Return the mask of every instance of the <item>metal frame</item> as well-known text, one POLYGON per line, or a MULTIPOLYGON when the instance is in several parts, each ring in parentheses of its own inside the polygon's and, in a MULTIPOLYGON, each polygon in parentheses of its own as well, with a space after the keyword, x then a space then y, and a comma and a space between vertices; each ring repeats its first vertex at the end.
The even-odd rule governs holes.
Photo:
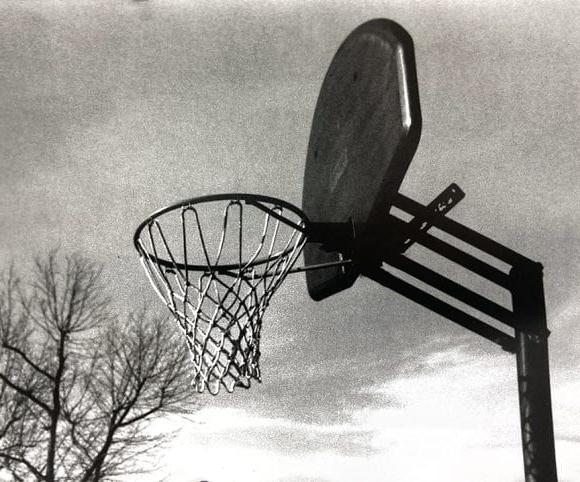
MULTIPOLYGON (((377 233, 384 241, 353 239, 354 246, 348 251, 361 274, 495 343, 505 350, 516 355, 522 444, 526 482, 555 482, 557 477, 550 386, 548 347, 548 336, 542 275, 542 265, 463 225, 444 216, 447 211, 464 196, 461 190, 452 189, 453 185, 427 207, 399 193, 393 201, 393 206, 412 216, 408 223, 389 213, 387 228, 377 233), (404 253, 414 242, 509 291, 512 299, 512 311, 410 258, 404 253), (497 328, 382 268, 384 263, 476 310, 497 320, 505 327, 505 331, 497 328), (434 227, 470 246, 508 265, 510 270, 506 272, 427 232, 430 227, 434 227), (444 209, 433 209, 438 205, 437 200, 447 199, 450 193, 455 196, 444 209), (372 245, 379 247, 369 250, 372 245)), ((335 238, 327 233, 314 241, 335 238)), ((315 234, 324 229, 320 226, 310 233, 315 234)), ((330 249, 340 248, 334 244, 330 249)))

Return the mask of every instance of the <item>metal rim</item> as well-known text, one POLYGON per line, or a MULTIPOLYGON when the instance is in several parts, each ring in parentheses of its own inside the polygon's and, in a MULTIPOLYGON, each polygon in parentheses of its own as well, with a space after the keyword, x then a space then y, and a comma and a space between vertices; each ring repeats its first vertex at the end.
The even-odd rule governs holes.
MULTIPOLYGON (((206 271, 209 269, 216 271, 226 271, 240 269, 240 264, 218 264, 213 266, 176 263, 156 256, 146 250, 140 241, 140 237, 144 229, 148 227, 164 214, 182 208, 209 202, 230 200, 233 201, 244 201, 251 205, 248 201, 254 201, 256 207, 260 208, 260 202, 272 204, 287 209, 301 218, 304 223, 304 227, 302 231, 302 236, 306 236, 306 228, 309 223, 309 219, 303 211, 294 205, 286 201, 274 197, 256 194, 240 193, 225 193, 219 194, 208 195, 191 198, 177 202, 162 208, 149 215, 136 229, 133 237, 133 241, 135 248, 140 255, 147 257, 156 263, 165 267, 192 270, 195 271, 206 271)), ((260 258, 243 267, 249 268, 269 262, 273 258, 260 258)), ((289 248, 276 254, 274 259, 289 254, 294 248, 289 248)), ((286 220, 282 217, 278 217, 279 220, 295 228, 298 227, 293 222, 286 220)))

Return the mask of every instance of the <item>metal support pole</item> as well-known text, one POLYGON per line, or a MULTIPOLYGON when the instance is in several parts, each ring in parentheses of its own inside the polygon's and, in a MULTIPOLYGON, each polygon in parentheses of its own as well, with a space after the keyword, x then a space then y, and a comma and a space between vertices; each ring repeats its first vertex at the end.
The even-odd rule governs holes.
POLYGON ((515 336, 522 443, 525 474, 525 482, 557 482, 557 475, 550 387, 548 347, 548 336, 542 275, 542 265, 538 263, 526 262, 512 268, 510 275, 513 281, 512 291, 514 315, 516 323, 515 336))

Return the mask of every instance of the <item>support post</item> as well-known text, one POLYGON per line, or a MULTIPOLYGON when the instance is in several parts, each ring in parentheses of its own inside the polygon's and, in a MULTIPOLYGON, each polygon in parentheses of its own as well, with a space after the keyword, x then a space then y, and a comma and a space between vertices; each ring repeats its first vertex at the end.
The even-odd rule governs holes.
POLYGON ((557 475, 549 373, 548 340, 549 332, 547 328, 545 304, 541 264, 532 262, 524 262, 512 268, 510 275, 513 282, 512 293, 514 316, 516 324, 515 336, 521 429, 525 476, 525 482, 557 482, 557 475))

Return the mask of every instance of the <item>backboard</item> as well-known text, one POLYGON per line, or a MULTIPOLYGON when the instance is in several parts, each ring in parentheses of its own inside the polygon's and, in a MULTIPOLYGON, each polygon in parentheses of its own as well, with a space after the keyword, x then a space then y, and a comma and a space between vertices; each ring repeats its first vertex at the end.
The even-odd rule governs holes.
MULTIPOLYGON (((306 161, 303 196, 303 210, 313 223, 335 223, 352 222, 357 233, 361 234, 385 225, 392 200, 398 190, 419 142, 421 127, 421 119, 413 44, 411 37, 401 26, 391 20, 374 19, 356 28, 345 40, 333 58, 320 91, 313 119, 306 161)), ((309 294, 314 300, 321 300, 352 285, 359 273, 354 265, 307 271, 306 275, 309 294)), ((341 261, 342 253, 323 251, 320 243, 306 243, 304 253, 306 265, 341 261)))

